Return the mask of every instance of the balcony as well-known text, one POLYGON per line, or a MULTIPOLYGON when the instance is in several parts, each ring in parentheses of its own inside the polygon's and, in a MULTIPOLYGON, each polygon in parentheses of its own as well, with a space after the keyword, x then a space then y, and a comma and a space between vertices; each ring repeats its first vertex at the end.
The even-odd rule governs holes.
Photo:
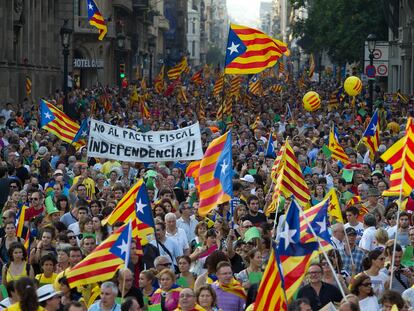
POLYGON ((148 26, 147 29, 147 35, 150 37, 156 38, 158 35, 157 29, 154 26, 150 25, 152 26, 148 26))
POLYGON ((132 0, 132 4, 134 9, 139 10, 143 10, 149 7, 149 0, 132 0))
MULTIPOLYGON (((87 16, 79 16, 75 15, 74 18, 74 33, 77 34, 94 34, 98 35, 98 29, 93 26, 90 25, 87 16)), ((113 38, 115 37, 115 33, 114 26, 113 22, 107 22, 107 27, 108 31, 105 37, 109 38, 113 38)))
POLYGON ((155 16, 154 19, 154 25, 158 27, 160 30, 164 30, 165 31, 169 30, 169 23, 167 19, 163 16, 162 15, 160 16, 155 16))
POLYGON ((132 5, 132 1, 130 0, 113 0, 112 3, 112 4, 114 7, 118 7, 129 12, 130 13, 132 13, 133 8, 132 5))

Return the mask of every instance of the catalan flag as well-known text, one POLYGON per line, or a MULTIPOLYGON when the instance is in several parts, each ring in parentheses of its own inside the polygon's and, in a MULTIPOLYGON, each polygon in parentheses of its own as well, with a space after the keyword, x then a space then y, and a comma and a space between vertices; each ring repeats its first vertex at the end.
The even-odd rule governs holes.
POLYGON ((398 90, 396 94, 398 99, 404 104, 408 104, 409 102, 409 98, 408 96, 403 94, 398 90))
POLYGON ((270 90, 275 93, 278 93, 282 92, 282 86, 280 85, 275 85, 271 86, 270 90))
POLYGON ((278 66, 278 71, 279 77, 283 76, 285 72, 285 67, 283 62, 279 61, 278 66))
POLYGON ((232 24, 230 26, 228 38, 228 45, 226 50, 225 69, 225 74, 253 74, 258 73, 269 67, 273 67, 279 58, 284 54, 289 56, 289 51, 286 44, 270 37, 262 32, 258 30, 243 26, 232 24))
POLYGON ((154 234, 154 222, 151 209, 151 205, 148 196, 145 184, 141 178, 123 197, 112 212, 104 222, 112 225, 116 222, 127 222, 131 220, 138 219, 136 224, 132 223, 133 227, 133 236, 134 238, 138 236, 141 240, 142 246, 148 242, 148 236, 154 234))
POLYGON ((221 91, 222 92, 224 84, 224 75, 222 72, 215 82, 213 90, 213 96, 216 97, 220 96, 221 91))
POLYGON ((199 189, 199 175, 201 160, 196 160, 198 161, 194 161, 190 162, 186 169, 185 175, 188 177, 192 177, 194 180, 195 185, 198 191, 199 189))
POLYGON ((30 230, 28 229, 26 234, 24 242, 24 246, 26 250, 28 253, 29 255, 30 243, 30 230))
POLYGON ((232 97, 238 98, 240 95, 240 89, 241 83, 242 81, 240 76, 235 76, 231 79, 230 86, 230 90, 229 94, 231 98, 232 97))
POLYGON ((177 97, 178 102, 183 103, 188 103, 188 99, 186 94, 186 90, 185 90, 184 86, 181 85, 179 88, 178 92, 177 97))
POLYGON ((110 280, 114 275, 116 271, 124 265, 124 260, 110 251, 119 240, 120 236, 124 230, 130 224, 124 224, 99 245, 95 249, 93 252, 72 268, 66 274, 67 279, 71 288, 78 287, 89 284, 110 280))
POLYGON ((307 185, 306 181, 304 179, 300 165, 299 165, 293 150, 288 141, 286 140, 283 153, 277 168, 278 169, 277 176, 275 184, 275 191, 278 190, 282 193, 285 198, 291 197, 293 195, 302 207, 307 207, 309 203, 310 197, 310 192, 307 185))
POLYGON ((29 76, 26 76, 25 81, 25 85, 26 95, 28 98, 31 94, 32 90, 32 82, 29 76))
POLYGON ((98 38, 99 40, 103 40, 107 32, 107 26, 105 20, 101 14, 98 8, 93 0, 87 0, 88 10, 88 17, 89 23, 90 25, 95 27, 99 30, 99 34, 98 38))
POLYGON ((240 282, 233 278, 230 282, 229 284, 224 284, 219 282, 219 280, 215 281, 215 284, 219 286, 223 291, 233 294, 245 300, 246 300, 247 297, 244 289, 240 282))
POLYGON ((314 55, 312 54, 310 55, 309 64, 309 73, 308 75, 310 79, 313 77, 315 69, 315 64, 314 55))
POLYGON ((85 145, 88 135, 90 127, 90 122, 89 118, 85 118, 81 123, 80 127, 73 140, 73 143, 78 143, 82 145, 85 145))
POLYGON ((262 85, 260 80, 257 74, 250 79, 249 84, 249 92, 254 95, 261 95, 263 91, 262 89, 262 85))
POLYGON ((155 90, 157 94, 161 94, 164 90, 164 76, 165 66, 163 65, 159 73, 154 82, 154 84, 155 90))
POLYGON ((71 144, 73 141, 80 128, 79 124, 70 119, 66 114, 50 103, 44 100, 40 100, 40 118, 41 128, 42 128, 53 134, 63 141, 71 144))
POLYGON ((273 132, 271 132, 269 136, 268 144, 266 149, 265 156, 266 157, 276 158, 275 150, 274 145, 273 132))
POLYGON ((367 147, 370 153, 370 156, 371 160, 374 160, 375 155, 378 150, 378 147, 380 143, 379 139, 380 125, 378 115, 378 110, 375 110, 375 111, 364 133, 363 134, 362 140, 363 142, 367 147))
POLYGON ((205 216, 219 204, 230 201, 233 194, 232 189, 232 136, 230 131, 213 140, 208 147, 200 164, 199 178, 200 186, 200 202, 198 211, 201 216, 205 216))
POLYGON ((301 231, 299 209, 293 199, 287 211, 284 226, 280 235, 280 241, 277 248, 277 253, 280 257, 280 259, 282 270, 281 272, 284 277, 284 282, 287 299, 289 301, 297 291, 302 282, 305 275, 314 251, 318 249, 319 245, 315 242, 305 243, 301 243, 300 236, 301 231))
POLYGON ((276 250, 276 244, 272 242, 272 248, 271 253, 269 258, 261 281, 258 290, 254 305, 254 311, 280 310, 283 311, 287 310, 287 303, 285 298, 284 289, 284 279, 281 273, 280 260, 276 250))
POLYGON ((128 267, 129 260, 130 258, 130 254, 132 235, 132 223, 130 219, 125 227, 124 225, 123 228, 119 233, 118 237, 115 241, 111 248, 109 250, 110 252, 123 260, 126 268, 128 267))
POLYGON ((195 84, 202 84, 203 80, 202 76, 203 72, 203 68, 201 68, 201 69, 194 73, 194 74, 191 78, 190 80, 195 84))
POLYGON ((334 133, 334 128, 332 128, 330 132, 329 139, 329 143, 328 147, 329 149, 332 153, 332 158, 340 161, 345 165, 349 164, 350 162, 348 155, 345 152, 342 147, 337 140, 334 133))
POLYGON ((198 119, 201 120, 206 120, 205 108, 205 104, 201 98, 199 104, 198 119))
POLYGON ((189 67, 188 66, 187 58, 185 57, 183 57, 182 61, 168 71, 167 73, 169 80, 175 80, 179 78, 182 73, 186 71, 189 67))
POLYGON ((404 196, 409 196, 414 188, 414 128, 413 119, 410 117, 407 122, 406 131, 405 135, 384 152, 381 156, 382 160, 388 164, 392 165, 393 169, 390 176, 390 187, 382 193, 385 196, 395 196, 399 195, 401 190, 404 196))

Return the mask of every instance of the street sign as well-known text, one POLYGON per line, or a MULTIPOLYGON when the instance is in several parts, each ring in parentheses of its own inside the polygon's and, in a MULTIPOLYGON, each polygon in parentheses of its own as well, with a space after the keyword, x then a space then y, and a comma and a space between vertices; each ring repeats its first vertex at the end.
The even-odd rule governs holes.
MULTIPOLYGON (((384 41, 377 41, 375 48, 373 52, 373 64, 375 67, 375 77, 388 77, 389 47, 389 43, 384 41)), ((370 65, 368 45, 365 41, 364 64, 365 69, 370 65)), ((372 79, 374 78, 369 78, 372 79)))
POLYGON ((387 76, 388 74, 388 67, 386 65, 382 64, 383 65, 380 65, 377 67, 378 73, 379 74, 382 76, 387 76))
POLYGON ((376 69, 375 66, 371 65, 367 65, 369 66, 366 66, 366 71, 365 69, 366 74, 368 77, 369 78, 375 78, 376 73, 376 69))

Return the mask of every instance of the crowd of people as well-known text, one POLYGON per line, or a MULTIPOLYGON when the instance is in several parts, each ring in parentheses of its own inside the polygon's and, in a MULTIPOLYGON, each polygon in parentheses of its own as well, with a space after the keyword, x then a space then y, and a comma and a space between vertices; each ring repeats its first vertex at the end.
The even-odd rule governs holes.
MULTIPOLYGON (((273 213, 267 216, 264 212, 272 200, 271 173, 274 158, 266 156, 266 146, 272 134, 276 153, 287 138, 291 142, 311 194, 311 205, 321 202, 331 187, 336 189, 346 224, 334 223, 330 229, 334 248, 327 255, 334 272, 323 255, 315 257, 308 269, 302 285, 289 305, 289 310, 318 310, 332 302, 340 310, 390 310, 395 304, 399 310, 414 310, 414 233, 413 200, 409 196, 396 224, 397 198, 381 196, 389 186, 390 169, 378 156, 404 134, 407 118, 413 114, 413 101, 403 105, 398 99, 386 98, 378 89, 375 105, 379 112, 381 133, 379 150, 373 161, 369 158, 366 146, 359 142, 371 116, 365 101, 367 94, 361 94, 355 103, 346 98, 333 104, 329 101, 338 86, 330 77, 324 77, 320 83, 306 81, 305 86, 294 79, 284 81, 268 78, 263 81, 264 87, 277 83, 282 85, 281 92, 266 91, 260 96, 245 94, 244 89, 233 102, 231 118, 218 118, 217 113, 221 101, 212 96, 213 78, 200 85, 190 84, 186 86, 187 104, 174 95, 157 94, 151 87, 142 91, 151 116, 145 118, 140 103, 130 103, 129 91, 99 87, 71 90, 68 103, 77 111, 78 122, 87 117, 143 132, 151 130, 171 130, 199 122, 204 151, 212 140, 228 129, 232 128, 233 184, 233 197, 231 201, 220 205, 205 218, 198 214, 199 199, 193 178, 185 176, 188 162, 150 163, 122 162, 110 159, 88 157, 86 146, 77 149, 40 128, 38 102, 25 100, 21 103, 7 103, 0 112, 0 204, 1 210, 0 247, 2 294, 1 309, 30 311, 41 310, 97 311, 178 310, 215 310, 230 311, 253 310, 258 288, 271 252, 271 243, 277 236, 278 220, 288 207, 287 201, 279 206, 277 216, 273 213), (129 189, 141 178, 145 180, 155 221, 154 240, 143 246, 143 255, 137 255, 135 242, 132 243, 129 267, 120 269, 113 278, 102 283, 78 288, 71 288, 64 274, 87 256, 115 229, 102 223, 129 189), (340 143, 351 160, 345 177, 343 167, 323 150, 333 123, 337 129, 340 143), (303 110, 302 97, 308 89, 316 90, 322 98, 321 108, 313 113, 303 110), (17 219, 22 206, 26 207, 24 227, 17 232, 17 219), (347 296, 341 295, 340 286, 347 296), (363 206, 368 212, 362 215, 363 206)), ((58 107, 62 106, 62 94, 58 91, 45 98, 58 107)))

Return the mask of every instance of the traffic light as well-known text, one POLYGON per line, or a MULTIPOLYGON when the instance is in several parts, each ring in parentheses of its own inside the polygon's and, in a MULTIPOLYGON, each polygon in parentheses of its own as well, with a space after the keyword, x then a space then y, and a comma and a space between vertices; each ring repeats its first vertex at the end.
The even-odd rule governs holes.
POLYGON ((120 65, 120 69, 119 67, 120 73, 120 78, 123 79, 125 78, 125 64, 123 63, 121 64, 120 65))

